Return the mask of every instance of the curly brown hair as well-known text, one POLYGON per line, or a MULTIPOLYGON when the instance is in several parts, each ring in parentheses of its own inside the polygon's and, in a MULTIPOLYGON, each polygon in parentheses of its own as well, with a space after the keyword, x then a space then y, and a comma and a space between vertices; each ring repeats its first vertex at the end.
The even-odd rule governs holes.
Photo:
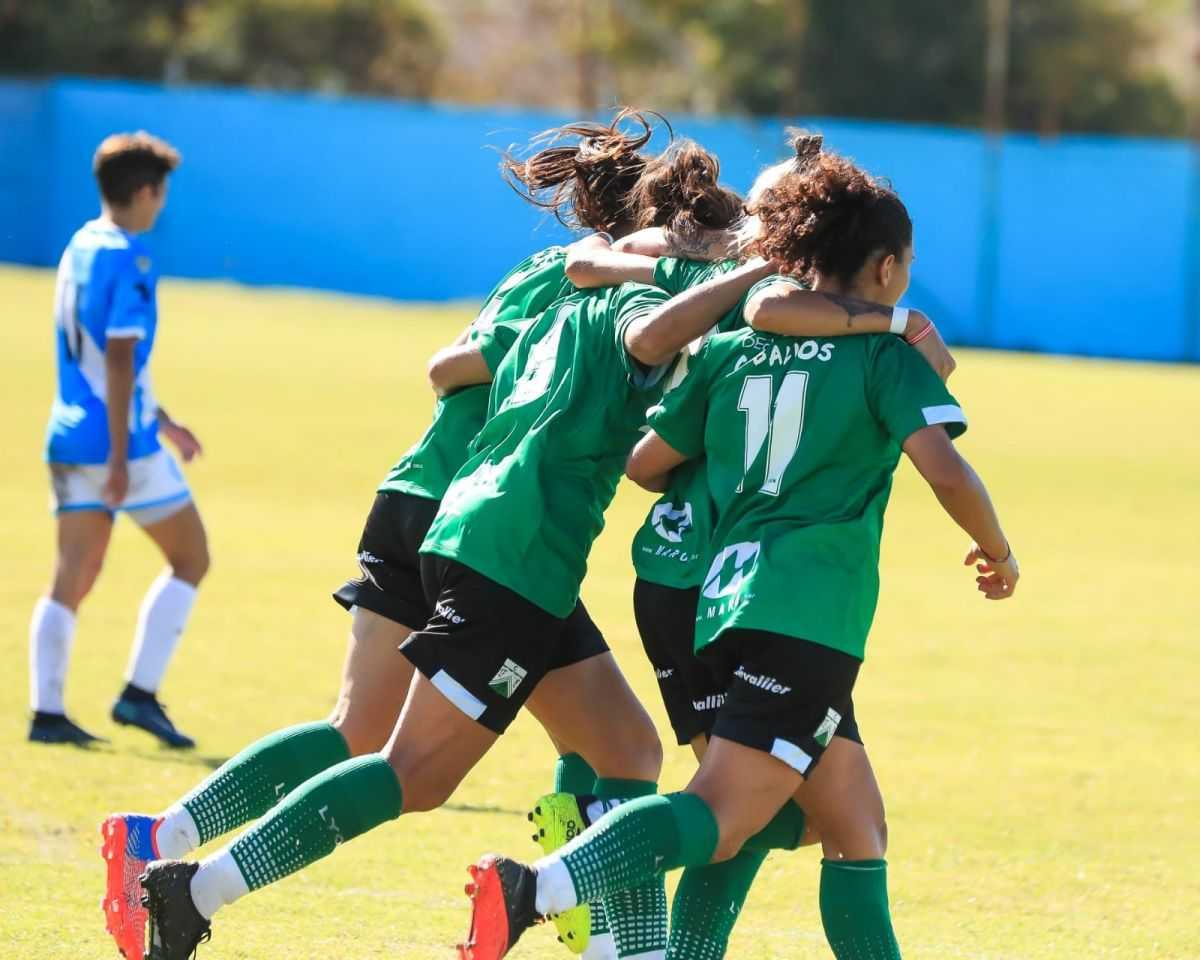
POLYGON ((683 140, 675 143, 660 156, 649 161, 630 198, 637 228, 664 227, 672 244, 682 250, 702 250, 705 246, 706 232, 727 229, 739 221, 744 213, 743 199, 737 193, 719 184, 720 165, 715 156, 691 140, 683 140))
POLYGON ((181 154, 167 142, 144 131, 132 133, 118 133, 106 137, 97 148, 93 160, 93 169, 102 197, 108 202, 117 206, 126 206, 138 190, 147 185, 157 186, 165 180, 166 176, 177 168, 181 161, 181 154))
MULTIPOLYGON (((548 144, 526 159, 517 159, 511 151, 504 154, 501 164, 502 175, 518 194, 534 205, 552 212, 561 223, 572 229, 589 229, 612 234, 626 232, 634 225, 630 210, 630 196, 648 162, 640 152, 652 138, 653 130, 647 114, 630 108, 622 108, 610 124, 578 121, 546 131, 533 139, 532 144, 548 144), (561 143, 575 137, 576 143, 561 143), (622 128, 632 124, 631 131, 622 128)), ((669 123, 661 115, 651 113, 666 126, 668 138, 673 135, 669 123)))
POLYGON ((761 221, 761 230, 755 245, 759 255, 779 263, 784 272, 809 279, 815 272, 850 283, 872 256, 891 254, 899 258, 912 242, 912 221, 905 206, 888 182, 871 176, 848 159, 824 150, 821 136, 799 132, 793 138, 797 164, 753 204, 750 213, 761 221))

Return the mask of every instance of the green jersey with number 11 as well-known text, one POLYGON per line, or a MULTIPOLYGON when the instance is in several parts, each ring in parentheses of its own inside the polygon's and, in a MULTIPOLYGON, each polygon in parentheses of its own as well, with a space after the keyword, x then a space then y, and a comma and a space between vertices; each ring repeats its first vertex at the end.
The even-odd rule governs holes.
MULTIPOLYGON (((455 474, 467 458, 468 446, 483 425, 487 412, 490 384, 480 384, 462 389, 437 400, 432 422, 422 437, 391 469, 378 490, 382 492, 394 491, 440 501, 455 474)), ((493 374, 523 328, 553 302, 578 291, 565 277, 566 247, 556 246, 535 253, 511 270, 489 295, 470 328, 467 341, 478 346, 487 365, 493 374)))
MULTIPOLYGON (((829 646, 861 659, 878 598, 878 563, 883 517, 904 439, 921 428, 941 424, 955 437, 967 428, 961 408, 925 360, 911 347, 893 335, 869 335, 831 339, 803 339, 736 330, 711 337, 692 360, 687 378, 649 415, 652 426, 665 442, 688 457, 704 456, 717 517, 697 611, 696 650, 704 648, 731 627, 770 631, 829 646)), ((775 276, 762 285, 789 281, 775 276)))

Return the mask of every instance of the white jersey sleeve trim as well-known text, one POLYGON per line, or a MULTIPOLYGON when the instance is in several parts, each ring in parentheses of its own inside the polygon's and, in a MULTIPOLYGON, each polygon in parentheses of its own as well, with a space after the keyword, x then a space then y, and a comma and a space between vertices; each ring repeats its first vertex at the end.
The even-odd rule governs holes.
POLYGON ((936 406, 925 407, 922 411, 927 425, 933 425, 949 423, 967 423, 965 416, 959 406, 948 404, 936 406))
POLYGON ((125 326, 127 327, 112 327, 105 330, 106 339, 115 339, 125 338, 144 339, 147 334, 144 327, 125 326))

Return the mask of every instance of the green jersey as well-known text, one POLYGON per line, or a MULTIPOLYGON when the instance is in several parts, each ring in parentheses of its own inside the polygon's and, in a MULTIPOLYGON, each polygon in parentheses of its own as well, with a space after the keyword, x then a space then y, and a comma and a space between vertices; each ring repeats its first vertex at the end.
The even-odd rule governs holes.
POLYGON ((697 616, 696 649, 702 649, 731 627, 770 631, 822 644, 862 659, 878 596, 878 563, 883 517, 903 441, 916 430, 940 423, 955 437, 966 429, 963 412, 928 364, 915 350, 892 335, 869 335, 831 339, 803 339, 736 330, 713 336, 692 360, 688 376, 651 415, 651 424, 664 441, 688 457, 703 456, 718 518, 706 559, 697 616))
MULTIPOLYGON (((437 400, 432 421, 423 436, 390 470, 378 490, 400 492, 428 499, 441 500, 451 480, 467 458, 469 445, 484 423, 488 407, 490 384, 481 384, 462 389, 437 400)), ((470 328, 467 341, 476 344, 493 375, 523 328, 554 301, 578 291, 565 277, 566 248, 557 246, 545 249, 529 257, 509 272, 489 295, 470 328)))
POLYGON ((669 299, 667 293, 649 286, 627 284, 569 297, 533 320, 501 363, 493 384, 492 411, 472 446, 470 457, 452 481, 421 550, 452 558, 515 592, 555 616, 564 619, 575 607, 592 543, 603 527, 603 514, 612 499, 628 453, 639 436, 648 408, 657 398, 664 368, 646 371, 623 348, 627 326, 669 299))
MULTIPOLYGON (((637 577, 657 584, 683 589, 698 586, 703 578, 703 563, 715 517, 702 458, 688 461, 672 472, 667 489, 654 504, 634 538, 632 548, 633 565, 637 577)), ((674 295, 734 269, 736 262, 727 260, 711 263, 661 257, 655 266, 654 284, 674 295)), ((665 391, 669 391, 679 384, 687 373, 689 361, 701 344, 697 341, 680 360, 666 384, 665 391)), ((743 310, 740 304, 719 321, 708 334, 739 328, 743 325, 743 310)))

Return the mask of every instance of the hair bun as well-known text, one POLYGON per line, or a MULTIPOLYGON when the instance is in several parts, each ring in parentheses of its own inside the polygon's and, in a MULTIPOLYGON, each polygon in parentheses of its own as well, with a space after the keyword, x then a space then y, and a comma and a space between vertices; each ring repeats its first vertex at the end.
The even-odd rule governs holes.
POLYGON ((797 129, 789 131, 792 146, 795 152, 795 159, 803 167, 813 163, 820 155, 823 148, 823 135, 797 129))

